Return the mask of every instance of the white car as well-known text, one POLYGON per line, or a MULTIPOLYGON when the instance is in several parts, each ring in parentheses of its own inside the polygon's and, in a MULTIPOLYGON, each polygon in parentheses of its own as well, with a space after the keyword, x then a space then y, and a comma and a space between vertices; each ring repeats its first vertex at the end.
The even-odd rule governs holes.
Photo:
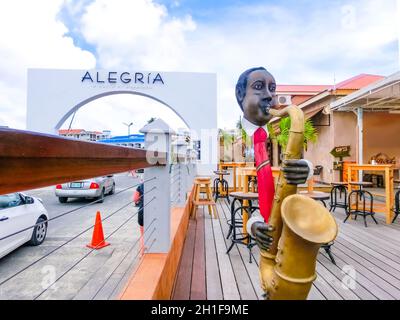
POLYGON ((90 179, 79 181, 75 181, 67 183, 61 184, 56 185, 55 190, 55 194, 58 198, 60 203, 66 203, 68 200, 68 198, 94 198, 98 200, 98 202, 103 203, 105 194, 110 195, 115 194, 115 182, 112 174, 108 176, 98 177, 90 179))
POLYGON ((0 258, 1 258, 27 242, 31 245, 36 246, 42 244, 46 237, 49 217, 47 211, 43 205, 41 199, 28 196, 22 193, 11 193, 13 194, 0 195, 0 258), (26 229, 25 231, 19 232, 19 231, 26 229), (11 238, 7 236, 12 235, 11 238))

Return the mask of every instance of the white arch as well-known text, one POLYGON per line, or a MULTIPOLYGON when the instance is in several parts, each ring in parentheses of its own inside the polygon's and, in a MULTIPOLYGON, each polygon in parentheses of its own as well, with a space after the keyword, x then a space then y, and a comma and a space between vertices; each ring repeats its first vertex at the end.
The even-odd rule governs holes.
POLYGON ((168 105, 168 104, 157 98, 153 96, 138 92, 132 91, 128 91, 124 90, 122 91, 115 91, 105 92, 89 98, 75 106, 63 116, 57 124, 56 123, 55 129, 58 130, 71 115, 85 105, 95 100, 108 96, 122 94, 126 94, 137 95, 149 98, 158 102, 162 104, 170 109, 184 122, 186 126, 190 127, 183 117, 172 107, 168 105))
POLYGON ((213 144, 209 132, 217 130, 216 75, 209 73, 163 72, 139 72, 125 71, 121 72, 100 70, 68 70, 46 69, 28 69, 27 119, 27 130, 55 134, 60 127, 73 112, 89 102, 105 96, 124 93, 145 96, 161 103, 175 112, 191 130, 196 132, 201 141, 202 156, 201 165, 204 170, 200 169, 201 173, 210 174, 217 164, 217 144, 213 144), (203 136, 202 130, 207 130, 203 136), (87 77, 88 71, 91 76, 87 77))

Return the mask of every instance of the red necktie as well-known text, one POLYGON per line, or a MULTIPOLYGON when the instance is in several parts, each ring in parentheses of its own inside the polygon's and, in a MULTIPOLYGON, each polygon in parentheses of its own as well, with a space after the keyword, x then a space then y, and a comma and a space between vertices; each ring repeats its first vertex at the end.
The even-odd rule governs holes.
POLYGON ((255 161, 257 169, 258 192, 259 196, 259 204, 260 212, 264 219, 266 223, 268 222, 271 212, 274 195, 275 191, 274 186, 274 181, 271 166, 269 161, 269 157, 267 152, 265 143, 267 139, 267 133, 264 128, 261 127, 256 130, 253 137, 254 141, 254 147, 255 161))

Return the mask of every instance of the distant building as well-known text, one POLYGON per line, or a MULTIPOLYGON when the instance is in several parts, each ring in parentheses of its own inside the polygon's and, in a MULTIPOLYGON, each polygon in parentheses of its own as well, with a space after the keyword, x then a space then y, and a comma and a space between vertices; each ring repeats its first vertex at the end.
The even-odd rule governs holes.
POLYGON ((103 130, 102 132, 96 131, 89 131, 82 129, 63 129, 59 130, 59 135, 62 136, 81 140, 88 141, 97 141, 105 139, 111 138, 111 131, 109 130, 103 130))
POLYGON ((124 146, 135 148, 144 148, 144 135, 142 134, 130 134, 132 135, 124 136, 117 136, 106 139, 99 140, 98 142, 115 145, 124 146))
MULTIPOLYGON (((315 165, 322 166, 322 170, 317 180, 325 182, 339 181, 343 176, 336 163, 340 159, 336 159, 329 153, 333 148, 339 146, 350 146, 351 150, 351 156, 345 159, 346 162, 356 161, 356 154, 358 137, 357 134, 357 115, 352 112, 341 112, 338 110, 331 110, 331 104, 365 87, 385 78, 379 75, 361 74, 344 81, 328 87, 315 94, 315 91, 312 91, 312 95, 306 94, 305 89, 310 90, 317 90, 326 86, 278 86, 277 92, 278 96, 283 95, 287 95, 289 100, 298 105, 304 113, 305 119, 310 119, 314 126, 318 135, 318 142, 314 144, 308 144, 307 149, 304 153, 304 157, 312 162, 315 165)), ((271 161, 275 167, 280 165, 280 155, 283 151, 276 141, 269 141, 272 146, 271 161)), ((389 119, 383 117, 380 121, 380 130, 385 127, 384 123, 388 120, 387 127, 394 122, 394 116, 391 124, 389 119)), ((280 119, 273 119, 271 122, 275 132, 279 132, 279 123, 280 119)), ((366 121, 368 116, 377 121, 379 116, 378 112, 371 112, 365 115, 366 121)), ((396 132, 393 127, 391 131, 396 132)), ((365 158, 370 157, 369 153, 365 158)))

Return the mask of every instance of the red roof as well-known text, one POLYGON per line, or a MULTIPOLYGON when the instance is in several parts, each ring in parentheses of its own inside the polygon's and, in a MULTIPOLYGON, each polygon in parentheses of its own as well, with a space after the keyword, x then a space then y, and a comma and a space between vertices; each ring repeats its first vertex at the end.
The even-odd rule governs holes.
POLYGON ((277 90, 275 90, 279 93, 307 93, 313 94, 314 93, 318 93, 325 90, 329 89, 332 85, 277 85, 277 90))
POLYGON ((385 78, 383 76, 367 74, 361 74, 336 84, 336 86, 328 85, 277 85, 277 93, 280 94, 289 93, 294 96, 299 95, 313 95, 317 94, 326 90, 340 89, 347 90, 358 90, 370 84, 385 78))
MULTIPOLYGON (((383 76, 367 74, 361 74, 354 77, 339 83, 336 85, 336 89, 358 90, 368 85, 384 78, 383 76)), ((333 89, 334 87, 330 88, 333 89)))
POLYGON ((81 133, 85 131, 84 129, 69 129, 71 130, 65 129, 60 129, 59 132, 60 135, 71 134, 77 134, 81 133))

